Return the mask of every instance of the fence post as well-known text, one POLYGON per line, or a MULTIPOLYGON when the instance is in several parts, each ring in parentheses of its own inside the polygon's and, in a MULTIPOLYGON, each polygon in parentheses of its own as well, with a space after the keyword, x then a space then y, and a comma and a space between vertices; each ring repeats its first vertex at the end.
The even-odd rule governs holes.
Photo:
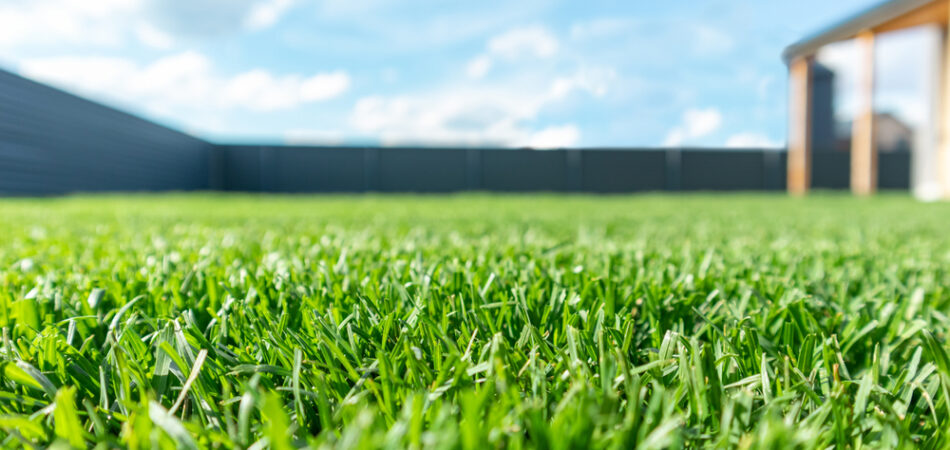
POLYGON ((666 150, 666 156, 665 160, 666 166, 666 190, 671 191, 678 191, 682 189, 681 177, 682 175, 682 150, 678 148, 671 148, 666 150))

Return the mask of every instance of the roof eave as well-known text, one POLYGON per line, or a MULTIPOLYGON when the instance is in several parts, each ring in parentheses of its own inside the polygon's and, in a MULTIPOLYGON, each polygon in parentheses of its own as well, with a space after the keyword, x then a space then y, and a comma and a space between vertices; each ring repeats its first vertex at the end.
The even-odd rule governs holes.
POLYGON ((827 44, 851 38, 863 31, 872 29, 888 21, 931 3, 937 0, 888 0, 829 27, 786 47, 782 54, 783 61, 788 64, 797 58, 815 54, 821 47, 827 44))

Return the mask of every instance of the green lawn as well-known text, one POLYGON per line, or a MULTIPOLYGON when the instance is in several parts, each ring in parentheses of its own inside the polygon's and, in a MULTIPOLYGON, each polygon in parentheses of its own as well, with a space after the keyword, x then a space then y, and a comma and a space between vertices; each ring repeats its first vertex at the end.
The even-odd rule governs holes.
POLYGON ((802 199, 763 195, 592 197, 571 196, 283 197, 176 195, 0 200, 0 322, 2 337, 0 384, 0 438, 4 447, 27 445, 162 447, 519 448, 647 448, 708 446, 753 448, 906 447, 946 448, 950 443, 950 360, 947 355, 950 298, 950 204, 925 204, 894 195, 868 199, 823 195, 802 199))

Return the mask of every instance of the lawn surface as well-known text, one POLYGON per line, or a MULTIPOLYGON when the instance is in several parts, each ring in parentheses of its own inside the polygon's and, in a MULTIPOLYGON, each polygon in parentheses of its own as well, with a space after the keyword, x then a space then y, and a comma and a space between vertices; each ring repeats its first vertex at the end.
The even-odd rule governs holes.
POLYGON ((0 435, 3 447, 25 445, 162 447, 517 448, 644 448, 714 446, 727 448, 942 447, 950 446, 950 362, 947 355, 950 295, 950 204, 923 204, 895 195, 866 200, 827 195, 795 200, 783 196, 503 197, 244 197, 176 195, 0 200, 0 357, 0 435))

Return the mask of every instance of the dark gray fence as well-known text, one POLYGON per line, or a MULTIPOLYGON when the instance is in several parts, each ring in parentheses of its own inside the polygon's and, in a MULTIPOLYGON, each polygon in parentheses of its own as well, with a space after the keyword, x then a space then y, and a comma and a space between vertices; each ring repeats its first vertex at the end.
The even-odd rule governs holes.
POLYGON ((892 153, 880 153, 878 156, 878 183, 879 189, 888 190, 906 190, 910 188, 911 182, 911 158, 909 153, 905 152, 896 152, 892 153))
MULTIPOLYGON (((309 192, 449 192, 477 190, 504 192, 531 192, 536 191, 610 193, 657 191, 772 191, 785 190, 787 157, 785 152, 772 149, 745 150, 727 149, 595 149, 543 150, 480 148, 392 148, 261 146, 219 146, 221 189, 230 191, 304 193, 309 192)), ((848 153, 815 153, 812 186, 818 189, 849 189, 849 160, 848 153)), ((909 153, 881 153, 879 168, 880 189, 909 189, 910 157, 909 153)))
MULTIPOLYGON (((658 191, 784 190, 785 186, 786 152, 769 149, 589 149, 547 150, 480 148, 375 148, 214 145, 142 119, 0 70, 0 194, 35 195, 93 191, 218 190, 253 192, 451 192, 473 190, 508 192, 531 192, 536 191, 610 193, 658 191)), ((817 151, 813 156, 813 188, 848 189, 849 154, 817 151)), ((881 189, 909 189, 910 158, 909 153, 881 153, 879 180, 881 189)))
POLYGON ((813 188, 820 189, 833 189, 838 190, 849 189, 850 183, 850 156, 849 152, 828 151, 830 152, 814 152, 812 155, 812 165, 811 184, 813 188))
POLYGON ((0 70, 0 194, 52 194, 77 191, 112 191, 208 189, 211 185, 211 153, 213 146, 201 140, 136 117, 0 70))
MULTIPOLYGON (((850 187, 850 153, 841 151, 824 151, 822 152, 814 152, 812 156, 812 187, 818 189, 844 190, 850 187)), ((907 152, 883 152, 878 154, 878 187, 882 190, 906 190, 910 188, 911 154, 907 152)))

